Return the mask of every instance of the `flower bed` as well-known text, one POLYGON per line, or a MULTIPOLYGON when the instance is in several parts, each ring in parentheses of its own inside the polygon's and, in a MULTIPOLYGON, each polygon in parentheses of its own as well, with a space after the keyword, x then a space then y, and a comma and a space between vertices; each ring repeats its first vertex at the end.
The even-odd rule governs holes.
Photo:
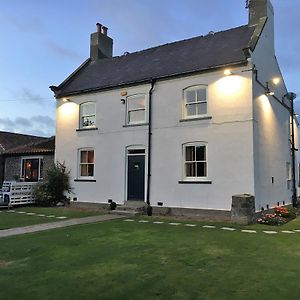
POLYGON ((276 206, 274 209, 274 213, 271 213, 263 214, 262 217, 257 220, 258 223, 261 224, 276 226, 280 226, 295 218, 296 217, 296 213, 294 209, 285 207, 276 206))

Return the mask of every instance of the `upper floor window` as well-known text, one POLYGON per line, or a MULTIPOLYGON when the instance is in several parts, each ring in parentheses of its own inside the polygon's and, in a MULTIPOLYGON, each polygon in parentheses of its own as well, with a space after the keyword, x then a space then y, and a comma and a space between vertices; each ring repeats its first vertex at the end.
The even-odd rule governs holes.
POLYGON ((94 102, 85 102, 80 105, 80 128, 91 128, 96 126, 96 103, 94 102))
POLYGON ((139 95, 135 95, 127 97, 127 98, 126 112, 127 124, 132 124, 145 123, 146 119, 146 96, 143 94, 137 94, 139 95))
POLYGON ((189 179, 197 179, 206 178, 207 176, 207 148, 205 143, 189 143, 183 145, 184 165, 184 178, 189 179))
POLYGON ((184 91, 184 108, 185 112, 184 113, 186 118, 193 117, 201 116, 207 114, 207 88, 204 86, 195 86, 187 88, 184 91))
POLYGON ((79 177, 93 177, 94 175, 94 161, 95 163, 94 156, 94 150, 92 149, 83 149, 79 150, 79 177))

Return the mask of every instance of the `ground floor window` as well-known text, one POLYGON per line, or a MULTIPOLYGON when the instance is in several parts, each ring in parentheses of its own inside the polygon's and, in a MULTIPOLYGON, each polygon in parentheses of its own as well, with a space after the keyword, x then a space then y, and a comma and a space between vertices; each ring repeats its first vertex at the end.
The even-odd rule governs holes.
POLYGON ((204 178, 208 177, 207 176, 207 148, 206 144, 202 143, 189 143, 183 145, 183 153, 184 159, 183 174, 184 178, 190 180, 192 179, 196 180, 204 178))
POLYGON ((95 164, 94 150, 92 149, 80 149, 79 152, 79 177, 94 177, 94 162, 95 164))
POLYGON ((22 158, 21 178, 22 179, 27 182, 36 182, 43 179, 43 158, 39 157, 31 157, 29 158, 22 158))

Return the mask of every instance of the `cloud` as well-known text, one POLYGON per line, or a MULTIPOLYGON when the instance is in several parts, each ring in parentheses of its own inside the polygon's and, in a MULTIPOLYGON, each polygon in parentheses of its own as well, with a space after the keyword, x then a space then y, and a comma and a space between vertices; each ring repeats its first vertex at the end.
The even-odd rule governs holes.
POLYGON ((14 119, 10 118, 0 118, 0 130, 12 132, 42 136, 50 136, 54 135, 55 131, 55 120, 48 116, 37 115, 30 118, 18 117, 14 119))
POLYGON ((59 45, 52 41, 48 41, 46 44, 49 49, 53 52, 63 57, 74 59, 78 60, 78 59, 82 60, 83 59, 81 55, 77 53, 77 52, 67 48, 65 48, 59 45))

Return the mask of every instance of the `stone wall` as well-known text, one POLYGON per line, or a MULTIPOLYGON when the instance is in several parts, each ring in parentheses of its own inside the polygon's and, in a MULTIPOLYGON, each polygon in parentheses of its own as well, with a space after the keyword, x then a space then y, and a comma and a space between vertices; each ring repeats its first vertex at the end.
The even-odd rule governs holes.
POLYGON ((4 178, 4 159, 2 155, 0 153, 0 187, 1 189, 4 178))
POLYGON ((47 177, 46 176, 46 171, 53 163, 54 165, 54 155, 52 154, 48 155, 44 155, 43 158, 43 167, 44 165, 43 178, 47 177))
POLYGON ((19 177, 21 173, 21 157, 15 156, 11 156, 13 157, 6 157, 5 160, 5 169, 4 180, 7 181, 11 181, 15 180, 14 177, 14 176, 18 175, 19 177))
MULTIPOLYGON (((11 181, 11 180, 15 180, 14 177, 16 175, 21 176, 21 158, 25 158, 27 156, 21 155, 23 156, 16 156, 6 157, 5 160, 5 171, 4 180, 11 181)), ((53 154, 49 154, 47 155, 43 155, 43 177, 45 177, 46 171, 54 162, 54 156, 53 154)), ((33 157, 33 155, 31 155, 27 157, 33 157)), ((36 155, 40 157, 42 156, 38 155, 36 155)))
POLYGON ((234 223, 245 224, 249 224, 254 223, 255 219, 255 197, 249 194, 239 194, 241 195, 236 195, 232 196, 231 220, 234 223))

